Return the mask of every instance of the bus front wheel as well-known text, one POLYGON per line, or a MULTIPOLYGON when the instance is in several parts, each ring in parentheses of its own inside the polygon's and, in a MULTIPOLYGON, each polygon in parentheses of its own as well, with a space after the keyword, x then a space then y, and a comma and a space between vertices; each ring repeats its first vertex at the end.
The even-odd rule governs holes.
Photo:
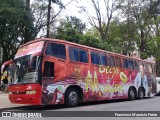
POLYGON ((134 88, 132 86, 130 89, 129 87, 128 95, 128 99, 131 100, 135 100, 136 98, 136 92, 134 88))
POLYGON ((79 91, 77 89, 73 88, 69 88, 66 92, 65 97, 65 105, 68 107, 73 107, 77 106, 79 102, 79 97, 80 99, 79 95, 79 91))

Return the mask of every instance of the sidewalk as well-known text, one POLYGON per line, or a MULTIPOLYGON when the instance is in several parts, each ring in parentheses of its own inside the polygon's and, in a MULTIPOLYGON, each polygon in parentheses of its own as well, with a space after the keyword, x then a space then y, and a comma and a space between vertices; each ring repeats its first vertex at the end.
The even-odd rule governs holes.
POLYGON ((8 93, 4 93, 0 91, 0 109, 7 108, 18 107, 23 106, 27 106, 29 105, 21 104, 14 104, 10 102, 8 97, 8 93))
POLYGON ((1 91, 0 91, 0 94, 8 94, 3 92, 1 91))

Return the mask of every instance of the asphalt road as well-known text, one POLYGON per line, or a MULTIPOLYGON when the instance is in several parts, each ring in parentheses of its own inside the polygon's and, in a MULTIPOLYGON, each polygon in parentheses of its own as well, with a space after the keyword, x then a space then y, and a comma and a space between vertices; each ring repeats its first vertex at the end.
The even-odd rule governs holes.
MULTIPOLYGON (((39 106, 17 106, 16 108, 16 104, 12 104, 11 108, 10 106, 9 106, 3 109, 3 108, 0 109, 4 110, 41 110, 58 111, 160 111, 160 96, 156 96, 152 98, 146 98, 142 100, 136 100, 132 101, 124 100, 118 100, 104 101, 90 102, 84 103, 80 103, 79 106, 72 108, 68 108, 64 105, 57 105, 39 106)), ((8 99, 7 97, 6 99, 8 99)))
MULTIPOLYGON (((51 111, 51 114, 55 112, 62 111, 101 111, 160 111, 160 96, 154 96, 156 97, 139 100, 132 101, 124 100, 118 100, 106 101, 94 102, 82 103, 78 106, 73 108, 67 108, 63 105, 42 106, 21 106, 15 107, 17 106, 11 106, 13 107, 8 106, 8 108, 2 109, 0 109, 4 111, 13 110, 11 111, 18 110, 23 110, 28 111, 32 110, 39 111, 39 110, 46 111, 51 111)), ((49 118, 30 118, 30 120, 45 120, 43 119, 51 120, 49 119, 55 120, 53 119, 60 120, 64 119, 67 120, 84 120, 82 119, 89 120, 111 120, 129 120, 127 119, 136 120, 140 119, 145 120, 151 120, 149 119, 159 120, 160 118, 160 117, 51 117, 49 118)), ((21 118, 0 118, 0 120, 6 119, 15 120, 23 119, 21 118)), ((95 114, 92 116, 95 116, 96 112, 95 112, 91 114, 95 114)), ((63 115, 62 116, 65 114, 62 112, 59 112, 63 115)), ((4 99, 7 97, 0 97, 4 99)), ((22 118, 27 120, 29 118, 22 118)), ((73 115, 74 116, 74 112, 73 115)))

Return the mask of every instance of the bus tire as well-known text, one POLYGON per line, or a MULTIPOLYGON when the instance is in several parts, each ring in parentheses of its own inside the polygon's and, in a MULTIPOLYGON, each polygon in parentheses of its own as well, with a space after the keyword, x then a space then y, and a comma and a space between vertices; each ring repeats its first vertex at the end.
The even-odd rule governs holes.
POLYGON ((65 98, 65 105, 68 107, 74 107, 78 105, 80 97, 79 92, 76 88, 70 88, 66 91, 65 98))
POLYGON ((131 100, 135 100, 136 98, 136 90, 132 87, 130 87, 128 93, 128 99, 131 100))
POLYGON ((139 88, 138 93, 138 99, 143 99, 144 97, 144 89, 143 88, 139 88))

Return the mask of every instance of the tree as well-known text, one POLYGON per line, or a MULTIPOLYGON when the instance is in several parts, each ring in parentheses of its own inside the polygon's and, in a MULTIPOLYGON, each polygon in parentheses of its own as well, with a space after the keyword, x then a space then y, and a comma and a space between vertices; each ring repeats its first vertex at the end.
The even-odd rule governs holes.
POLYGON ((108 46, 106 42, 103 42, 95 36, 91 34, 83 34, 83 36, 81 40, 78 42, 81 44, 96 48, 102 49, 105 50, 109 47, 108 46))
MULTIPOLYGON (((44 28, 45 30, 47 23, 47 18, 46 20, 47 16, 47 3, 44 1, 35 0, 31 5, 31 11, 34 16, 35 16, 34 25, 36 29, 34 37, 35 36, 36 37, 41 30, 42 32, 44 28)), ((42 36, 44 35, 43 33, 42 36)))
POLYGON ((109 37, 108 33, 110 24, 111 19, 112 21, 113 14, 119 7, 120 9, 120 6, 123 0, 102 0, 104 1, 96 0, 91 0, 91 3, 93 7, 95 14, 96 15, 91 15, 85 7, 80 7, 84 9, 82 10, 87 14, 89 22, 91 25, 92 26, 96 28, 99 32, 101 39, 101 40, 109 42, 109 37), (101 8, 104 8, 105 9, 104 12, 103 12, 101 8))
MULTIPOLYGON (((155 31, 155 35, 157 35, 151 39, 153 39, 151 43, 150 41, 151 44, 147 45, 152 47, 149 48, 151 48, 149 53, 151 53, 150 56, 154 56, 156 61, 156 75, 159 76, 160 76, 160 35, 159 31, 160 27, 160 16, 157 14, 159 14, 158 11, 159 13, 158 7, 155 7, 155 11, 154 18, 153 26, 156 26, 151 28, 155 31), (153 50, 154 52, 155 53, 152 52, 153 50)), ((158 0, 157 4, 156 2, 155 5, 156 6, 158 6, 160 3, 160 1, 158 0)))
POLYGON ((71 17, 66 17, 66 19, 61 21, 59 27, 57 29, 57 34, 52 36, 55 36, 55 38, 67 40, 73 42, 79 43, 79 42, 82 38, 83 31, 86 29, 86 24, 84 23, 79 19, 73 16, 69 16, 71 17))
MULTIPOLYGON (((159 27, 159 19, 157 14, 158 12, 157 6, 159 5, 159 0, 155 1, 151 0, 136 0, 138 1, 130 0, 126 0, 126 1, 131 4, 128 4, 128 8, 130 9, 130 13, 126 13, 128 12, 127 9, 124 9, 124 13, 129 16, 129 18, 133 19, 135 22, 139 34, 139 38, 136 43, 138 45, 138 49, 140 54, 141 59, 145 59, 149 57, 154 57, 156 61, 156 70, 158 77, 160 74, 160 53, 159 49, 160 44, 159 27)), ((127 8, 127 5, 126 6, 127 8)))
POLYGON ((30 0, 26 0, 25 2, 26 10, 26 18, 30 21, 26 21, 24 26, 25 26, 23 33, 23 39, 24 39, 22 43, 21 44, 27 43, 29 41, 34 39, 35 38, 35 34, 36 28, 35 28, 33 23, 34 19, 32 12, 31 14, 30 4, 30 0))
POLYGON ((60 23, 59 27, 57 29, 57 34, 53 35, 54 36, 56 37, 54 38, 62 39, 73 42, 89 46, 101 49, 105 49, 104 50, 107 48, 107 44, 106 43, 101 41, 96 35, 92 34, 92 30, 85 33, 84 32, 86 29, 86 24, 84 23, 79 19, 73 16, 69 16, 71 17, 66 17, 66 19, 63 19, 60 23))
POLYGON ((2 64, 5 60, 6 61, 13 58, 20 44, 27 42, 27 40, 29 40, 33 39, 34 37, 32 36, 34 31, 33 22, 33 18, 31 13, 26 10, 26 5, 24 0, 5 0, 0 0, 0 38, 0 46, 2 54, 2 64), (29 33, 28 35, 27 33, 27 39, 26 38, 25 29, 26 27, 29 33))
POLYGON ((129 35, 127 34, 128 30, 128 26, 127 21, 125 21, 121 22, 119 19, 115 18, 114 20, 113 18, 113 22, 112 20, 110 24, 109 35, 109 39, 110 37, 109 42, 110 40, 109 44, 110 48, 109 47, 110 51, 112 51, 118 53, 120 53, 126 55, 130 55, 131 53, 134 49, 136 37, 135 32, 136 34, 136 28, 135 30, 133 26, 134 26, 133 24, 132 28, 133 30, 131 36, 129 33, 129 35))
POLYGON ((35 28, 37 28, 37 30, 35 35, 36 37, 41 30, 41 36, 45 36, 47 37, 51 36, 48 34, 51 32, 51 28, 59 18, 60 14, 64 8, 72 2, 72 1, 76 1, 75 0, 71 0, 67 3, 65 5, 61 2, 57 0, 35 0, 32 4, 31 6, 32 12, 34 15, 36 19, 35 20, 35 28), (55 4, 57 6, 58 4, 58 7, 56 11, 55 11, 53 7, 56 7, 54 6, 55 4), (53 6, 53 4, 50 3, 54 3, 54 4, 53 6))
POLYGON ((152 24, 150 24, 151 28, 152 28, 151 32, 149 36, 149 38, 147 42, 146 49, 146 54, 149 56, 154 57, 154 58, 156 62, 156 72, 157 76, 160 76, 160 36, 159 32, 160 26, 160 16, 157 15, 157 12, 154 16, 154 20, 152 20, 152 24))
POLYGON ((151 4, 153 3, 149 0, 139 0, 135 1, 133 0, 129 1, 131 0, 126 0, 128 4, 126 5, 128 6, 125 12, 126 15, 127 13, 128 18, 130 18, 136 22, 134 23, 138 26, 137 27, 139 34, 139 38, 140 38, 138 42, 137 41, 137 45, 138 45, 141 58, 144 59, 148 57, 147 53, 146 55, 147 41, 150 39, 148 39, 150 34, 151 28, 151 26, 150 25, 153 18, 153 16, 155 13, 156 4, 151 4), (129 9, 130 13, 128 13, 128 9, 129 9))
POLYGON ((61 9, 59 10, 61 11, 63 7, 63 4, 62 3, 57 1, 58 0, 48 0, 48 7, 47 20, 47 32, 46 37, 49 38, 50 24, 50 20, 51 8, 51 4, 52 2, 58 4, 59 4, 61 9))

